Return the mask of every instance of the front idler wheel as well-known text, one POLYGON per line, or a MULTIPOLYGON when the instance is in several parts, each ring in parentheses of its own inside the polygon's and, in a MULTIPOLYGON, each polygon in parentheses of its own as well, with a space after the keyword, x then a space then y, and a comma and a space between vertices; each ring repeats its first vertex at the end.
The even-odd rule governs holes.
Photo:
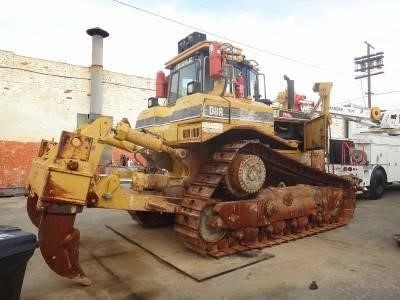
POLYGON ((222 228, 221 224, 219 224, 220 219, 217 214, 213 209, 212 206, 208 206, 201 213, 199 231, 201 236, 204 241, 211 243, 215 243, 221 240, 226 235, 227 231, 226 229, 222 228))

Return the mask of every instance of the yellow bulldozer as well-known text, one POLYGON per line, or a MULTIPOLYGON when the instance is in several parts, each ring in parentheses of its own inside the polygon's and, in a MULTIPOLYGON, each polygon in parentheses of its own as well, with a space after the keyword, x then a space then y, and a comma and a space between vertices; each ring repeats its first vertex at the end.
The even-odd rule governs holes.
POLYGON ((168 75, 161 71, 157 73, 155 97, 148 99, 148 108, 139 114, 133 129, 125 119, 114 126, 110 118, 102 116, 72 132, 63 131, 58 143, 43 141, 38 156, 32 163, 27 184, 27 204, 29 217, 39 229, 39 245, 45 261, 58 274, 85 285, 91 284, 79 264, 79 231, 73 227, 76 214, 82 212, 83 208, 108 208, 125 210, 145 226, 155 226, 174 223, 174 229, 186 246, 197 253, 218 257, 252 249, 267 247, 311 235, 345 225, 351 220, 355 207, 355 191, 349 182, 313 166, 313 151, 325 149, 327 141, 328 108, 332 82, 314 83, 313 90, 318 94, 323 112, 316 117, 293 110, 293 100, 288 92, 288 105, 283 109, 274 109, 265 96, 265 76, 259 71, 257 63, 242 55, 242 50, 229 44, 207 40, 204 34, 194 33, 178 43, 179 53, 165 65, 168 75), (130 187, 123 187, 119 173, 113 172, 99 177, 97 169, 106 144, 140 155, 146 161, 132 173, 130 187))

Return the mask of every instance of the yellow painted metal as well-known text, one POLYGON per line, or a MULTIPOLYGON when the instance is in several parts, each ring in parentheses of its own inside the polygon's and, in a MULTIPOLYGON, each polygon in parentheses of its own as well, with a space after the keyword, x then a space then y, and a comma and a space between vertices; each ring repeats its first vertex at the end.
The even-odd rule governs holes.
POLYGON ((375 121, 379 121, 380 120, 382 115, 381 111, 379 107, 372 107, 371 110, 371 119, 375 121))
POLYGON ((110 134, 112 123, 110 118, 105 117, 101 117, 88 126, 78 129, 74 133, 63 132, 59 143, 41 156, 34 159, 28 175, 27 184, 27 189, 39 196, 39 200, 85 205, 86 203, 86 197, 92 177, 96 172, 99 161, 105 145, 103 143, 99 143, 99 139, 110 134))
POLYGON ((304 126, 304 146, 305 150, 324 149, 326 148, 327 130, 327 125, 326 120, 327 120, 325 116, 321 116, 308 122, 304 126))
MULTIPOLYGON (((181 62, 191 57, 197 52, 204 49, 208 50, 211 44, 216 42, 207 41, 203 41, 198 43, 190 48, 180 53, 172 59, 165 63, 165 67, 168 69, 181 62)), ((223 44, 219 43, 227 55, 229 60, 233 60, 239 62, 243 60, 242 49, 233 46, 229 44, 223 44)))
POLYGON ((109 135, 107 136, 99 139, 99 142, 103 142, 105 144, 110 145, 129 152, 134 152, 142 148, 142 147, 139 146, 134 144, 127 141, 116 140, 118 139, 114 138, 114 135, 109 135))
POLYGON ((132 177, 132 189, 136 191, 143 191, 144 189, 157 191, 161 191, 167 187, 168 187, 169 179, 169 175, 165 174, 149 174, 142 172, 134 172, 133 176, 132 177))
POLYGON ((280 91, 282 92, 278 92, 277 99, 276 99, 279 104, 281 104, 281 108, 284 109, 288 109, 288 95, 287 91, 280 91))
MULTIPOLYGON (((175 207, 166 200, 162 193, 157 193, 146 191, 141 193, 132 189, 122 189, 120 183, 119 172, 113 171, 107 176, 97 179, 96 173, 100 158, 106 144, 112 145, 125 150, 133 151, 140 148, 137 144, 133 144, 128 141, 122 141, 114 138, 111 129, 111 119, 102 117, 92 123, 84 126, 74 132, 63 132, 59 143, 41 156, 34 159, 28 178, 28 189, 30 193, 38 195, 39 204, 44 201, 86 206, 88 193, 97 199, 97 203, 91 206, 129 210, 154 210, 156 206, 163 211, 168 212, 174 211, 175 207)), ((126 123, 121 123, 119 128, 123 128, 117 134, 124 134, 127 139, 132 139, 150 147, 154 150, 170 152, 178 156, 184 153, 179 149, 173 149, 163 144, 162 140, 131 129, 126 123)), ((147 176, 143 187, 166 186, 169 180, 159 173, 157 178, 147 176)), ((173 174, 183 177, 186 173, 182 167, 175 167, 177 171, 173 174)))
POLYGON ((221 78, 214 81, 214 86, 212 90, 208 93, 209 95, 222 96, 224 94, 225 90, 225 78, 221 78))
POLYGON ((115 138, 122 141, 127 141, 157 152, 165 152, 178 157, 180 153, 176 153, 175 149, 172 148, 164 144, 164 141, 159 138, 153 136, 139 131, 135 129, 130 128, 129 124, 120 121, 117 125, 115 132, 115 138))
POLYGON ((41 200, 69 203, 79 204, 84 205, 86 202, 86 197, 90 184, 91 180, 91 176, 87 175, 77 172, 70 172, 62 169, 50 168, 48 175, 43 191, 42 195, 41 200))
MULTIPOLYGON (((174 122, 146 127, 147 130, 162 138, 165 145, 176 146, 180 143, 185 142, 205 142, 210 139, 229 130, 240 127, 247 126, 263 134, 268 135, 272 138, 275 138, 273 124, 273 109, 267 105, 246 99, 240 99, 232 97, 224 97, 216 95, 198 93, 193 95, 185 96, 178 100, 174 106, 156 107, 147 110, 138 115, 138 121, 144 120, 150 118, 158 119, 167 118, 172 118, 175 112, 192 107, 201 106, 201 115, 186 119, 178 120, 174 122), (206 105, 214 105, 219 107, 228 109, 231 111, 235 109, 242 111, 248 115, 260 113, 265 113, 270 115, 271 122, 267 123, 263 122, 256 122, 250 119, 233 119, 229 118, 223 119, 205 115, 204 109, 206 105), (183 138, 183 132, 184 128, 201 128, 202 130, 198 138, 183 138), (208 128, 201 125, 205 122, 210 122, 216 124, 222 124, 222 129, 212 128, 208 128)), ((158 140, 156 144, 151 145, 149 139, 149 135, 146 135, 145 142, 149 143, 147 147, 156 151, 161 148, 158 140)), ((120 134, 119 138, 128 140, 127 134, 120 134)), ((133 141, 137 136, 128 137, 134 143, 138 143, 133 141)))
POLYGON ((130 188, 122 188, 118 177, 114 175, 108 176, 100 179, 93 187, 92 191, 98 196, 98 200, 94 207, 127 210, 137 210, 141 211, 152 210, 174 213, 176 209, 176 205, 169 202, 169 198, 165 197, 160 193, 149 191, 136 191, 130 188))
POLYGON ((321 82, 319 83, 315 83, 313 86, 313 90, 314 92, 318 92, 319 96, 319 99, 310 114, 311 116, 321 105, 321 115, 326 116, 324 117, 329 118, 330 95, 330 94, 333 84, 332 82, 321 82))
POLYGON ((178 55, 176 56, 172 59, 165 63, 165 67, 168 69, 180 62, 193 56, 193 54, 197 52, 198 51, 205 49, 209 49, 209 47, 212 42, 208 41, 203 41, 199 43, 198 43, 192 47, 182 52, 178 55))
POLYGON ((304 149, 307 150, 327 149, 327 144, 328 140, 327 133, 328 135, 327 129, 331 119, 329 111, 330 101, 330 94, 333 83, 329 82, 323 82, 321 83, 315 83, 313 87, 313 92, 318 92, 319 96, 319 100, 310 114, 313 114, 318 107, 321 107, 321 116, 314 118, 308 122, 304 126, 304 149))

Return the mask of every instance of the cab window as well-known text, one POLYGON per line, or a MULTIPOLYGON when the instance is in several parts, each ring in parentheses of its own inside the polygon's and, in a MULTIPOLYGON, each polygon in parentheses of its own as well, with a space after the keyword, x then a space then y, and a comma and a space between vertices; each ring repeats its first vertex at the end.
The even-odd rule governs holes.
POLYGON ((171 78, 170 85, 170 89, 168 99, 168 104, 173 104, 180 98, 187 95, 187 83, 198 80, 199 61, 195 61, 185 66, 184 66, 172 73, 171 78))

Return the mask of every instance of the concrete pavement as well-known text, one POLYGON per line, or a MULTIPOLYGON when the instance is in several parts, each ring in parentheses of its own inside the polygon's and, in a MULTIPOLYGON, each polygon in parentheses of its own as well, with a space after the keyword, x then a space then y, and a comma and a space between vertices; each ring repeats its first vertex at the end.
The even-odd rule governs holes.
MULTIPOLYGON (((275 254, 274 258, 201 282, 197 282, 162 262, 147 252, 117 235, 104 225, 111 221, 133 222, 126 212, 96 209, 85 209, 77 218, 76 226, 81 232, 81 265, 93 282, 90 287, 82 287, 55 274, 46 266, 38 248, 28 263, 21 295, 21 299, 341 299, 400 299, 400 249, 392 238, 393 234, 400 233, 400 186, 395 186, 380 200, 358 200, 355 216, 350 225, 311 237, 266 249, 268 253, 275 254), (309 284, 315 280, 319 288, 315 290, 309 290, 309 284)), ((17 226, 26 231, 36 233, 36 229, 30 222, 26 213, 24 196, 11 198, 0 198, 0 224, 17 226)))

